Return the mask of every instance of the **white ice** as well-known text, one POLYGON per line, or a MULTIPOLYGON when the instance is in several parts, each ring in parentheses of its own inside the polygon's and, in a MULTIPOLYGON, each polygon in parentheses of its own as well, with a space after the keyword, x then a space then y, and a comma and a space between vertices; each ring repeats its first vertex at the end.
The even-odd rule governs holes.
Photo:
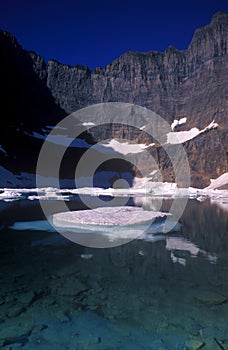
POLYGON ((6 192, 0 196, 0 199, 18 198, 20 194, 24 194, 37 191, 39 198, 34 193, 28 196, 30 200, 38 199, 43 199, 66 200, 70 198, 69 196, 77 194, 95 196, 126 196, 145 196, 154 197, 184 198, 182 197, 195 198, 202 200, 208 198, 220 200, 228 198, 228 190, 207 189, 187 188, 177 188, 176 183, 167 183, 147 182, 144 184, 139 184, 135 187, 123 188, 108 188, 106 189, 98 187, 84 187, 73 189, 63 188, 61 189, 49 187, 39 188, 17 188, 13 189, 5 188, 0 188, 0 191, 6 191, 11 190, 10 194, 6 192), (68 192, 67 196, 64 196, 64 192, 68 192))
POLYGON ((120 207, 102 207, 90 210, 76 211, 67 212, 59 213, 53 215, 53 223, 58 227, 73 227, 79 224, 106 226, 126 226, 140 224, 146 222, 150 222, 154 219, 158 217, 165 217, 168 215, 166 213, 158 212, 147 211, 142 208, 126 206, 122 206, 120 207))
POLYGON ((16 200, 21 199, 21 197, 23 198, 21 193, 14 190, 4 190, 4 192, 2 193, 0 193, 0 200, 3 200, 7 202, 8 201, 12 201, 16 200))
POLYGON ((34 195, 28 196, 28 200, 38 200, 43 201, 48 200, 48 201, 52 200, 59 201, 68 201, 70 200, 72 196, 60 195, 56 195, 58 194, 51 192, 53 193, 45 193, 45 195, 34 195))

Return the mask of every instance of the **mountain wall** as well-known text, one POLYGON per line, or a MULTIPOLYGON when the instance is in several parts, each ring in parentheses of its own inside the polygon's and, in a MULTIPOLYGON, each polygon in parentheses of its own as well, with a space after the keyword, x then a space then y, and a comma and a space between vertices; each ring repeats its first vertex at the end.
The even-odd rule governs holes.
MULTIPOLYGON (((44 59, 35 53, 24 50, 17 42, 13 36, 5 32, 0 32, 0 67, 1 83, 4 91, 1 100, 3 125, 7 131, 0 142, 2 146, 12 152, 14 148, 9 139, 10 133, 23 144, 35 142, 27 139, 24 141, 24 130, 38 130, 44 125, 53 125, 65 115, 85 106, 102 102, 129 102, 149 108, 158 114, 171 124, 174 119, 187 118, 186 123, 182 126, 178 126, 176 130, 188 130, 194 127, 201 129, 205 128, 212 120, 219 124, 218 128, 206 132, 189 141, 183 143, 188 155, 192 174, 192 185, 201 187, 209 184, 209 179, 228 171, 227 159, 228 149, 228 119, 227 115, 228 67, 228 15, 219 11, 213 17, 209 24, 195 31, 194 35, 188 49, 181 51, 170 45, 165 52, 150 51, 145 53, 132 51, 127 52, 105 67, 91 70, 86 66, 74 66, 64 65, 54 60, 45 63, 44 59), (17 128, 23 129, 23 135, 18 134, 17 128)), ((161 148, 157 147, 152 152, 164 174, 164 180, 171 180, 167 162, 167 158, 161 148)), ((17 156, 22 162, 27 147, 23 147, 23 151, 17 156)), ((6 157, 1 156, 0 161, 4 164, 6 157)), ((14 160, 16 170, 20 165, 14 160)), ((104 136, 101 129, 100 140, 104 136)), ((144 141, 142 135, 140 141, 144 141)), ((37 148, 36 156, 40 145, 37 148)))

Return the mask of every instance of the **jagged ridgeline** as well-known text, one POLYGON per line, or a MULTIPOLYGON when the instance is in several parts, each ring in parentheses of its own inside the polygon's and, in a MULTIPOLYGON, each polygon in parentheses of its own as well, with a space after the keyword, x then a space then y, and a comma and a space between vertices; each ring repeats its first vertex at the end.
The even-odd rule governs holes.
MULTIPOLYGON (((189 130, 196 127, 201 130, 214 121, 219 124, 217 128, 208 130, 194 138, 183 143, 187 153, 190 165, 192 186, 201 187, 208 185, 210 178, 215 178, 228 171, 227 160, 228 147, 227 120, 228 62, 227 57, 228 49, 228 15, 219 11, 213 17, 209 24, 195 31, 194 35, 188 49, 181 51, 170 45, 165 52, 150 51, 145 53, 131 51, 127 52, 105 67, 91 70, 86 66, 74 66, 64 65, 54 60, 47 62, 36 53, 27 51, 22 48, 13 35, 3 31, 0 32, 0 69, 2 89, 1 96, 1 124, 2 130, 1 137, 0 166, 18 175, 22 172, 35 173, 36 163, 39 152, 49 126, 53 126, 68 114, 88 105, 104 102, 125 102, 132 103, 149 108, 166 120, 170 125, 176 119, 186 118, 186 123, 176 126, 175 131, 189 130)), ((165 181, 173 181, 171 165, 161 147, 157 145, 150 150, 158 163, 165 181)), ((130 135, 132 140, 147 144, 151 142, 146 133, 128 129, 124 131, 126 138, 130 135)), ((101 128, 94 131, 93 135, 82 135, 81 139, 92 143, 99 139, 107 138, 107 131, 101 128)), ((83 146, 77 148, 76 161, 84 151, 83 146)), ((115 129, 110 136, 123 135, 123 131, 115 129)))

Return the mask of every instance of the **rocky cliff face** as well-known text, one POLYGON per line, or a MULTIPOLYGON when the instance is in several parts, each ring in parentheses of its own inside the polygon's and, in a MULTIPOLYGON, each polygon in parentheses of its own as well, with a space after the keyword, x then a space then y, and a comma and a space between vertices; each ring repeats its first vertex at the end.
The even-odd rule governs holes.
MULTIPOLYGON (((227 133, 228 124, 227 120, 228 62, 227 58, 228 50, 228 15, 220 12, 214 15, 210 23, 204 27, 197 30, 187 50, 180 51, 171 46, 164 52, 156 52, 152 51, 144 53, 130 51, 125 53, 110 64, 103 68, 97 68, 92 71, 86 66, 78 66, 72 67, 52 60, 47 63, 39 56, 32 52, 26 52, 18 45, 13 37, 1 32, 1 48, 3 39, 10 48, 10 53, 3 47, 5 59, 0 62, 4 72, 4 79, 12 82, 16 80, 18 86, 24 90, 22 95, 17 101, 27 108, 31 103, 31 99, 24 101, 28 89, 31 82, 36 81, 37 90, 32 93, 38 94, 40 103, 46 116, 46 125, 50 123, 54 111, 57 117, 94 103, 107 102, 129 102, 150 108, 171 124, 174 119, 187 118, 187 122, 182 126, 182 130, 188 130, 193 127, 203 128, 214 120, 220 125, 217 129, 200 135, 194 139, 185 143, 185 147, 188 155, 192 172, 192 186, 203 186, 208 184, 209 178, 218 176, 227 171, 228 138, 227 133), (7 61, 9 55, 23 57, 23 64, 14 59, 10 64, 10 70, 7 61), (22 74, 25 78, 26 84, 21 79, 22 74), (28 75, 28 66, 31 71, 28 75)), ((158 146, 153 152, 155 157, 159 160, 161 168, 164 172, 166 181, 170 176, 167 168, 167 160, 158 146)), ((33 119, 33 113, 28 111, 29 120, 33 119)), ((13 98, 16 94, 9 86, 10 92, 13 98)), ((11 108, 6 107, 6 116, 11 108)), ((6 88, 6 97, 10 93, 6 88)), ((21 118, 20 111, 17 120, 21 118)))

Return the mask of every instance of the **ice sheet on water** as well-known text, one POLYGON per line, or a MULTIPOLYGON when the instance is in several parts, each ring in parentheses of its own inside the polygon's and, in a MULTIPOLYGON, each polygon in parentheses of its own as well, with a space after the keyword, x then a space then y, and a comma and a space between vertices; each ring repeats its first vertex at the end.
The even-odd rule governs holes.
POLYGON ((16 230, 22 231, 26 230, 37 231, 57 232, 56 231, 52 225, 50 224, 48 220, 38 220, 34 221, 22 221, 16 222, 8 228, 10 228, 16 230))
POLYGON ((72 196, 70 195, 59 195, 55 193, 47 193, 44 195, 34 195, 28 196, 28 199, 31 200, 50 201, 50 200, 59 201, 68 201, 70 200, 72 196))
POLYGON ((90 187, 82 187, 74 189, 64 188, 60 189, 52 187, 36 188, 18 188, 14 189, 4 188, 0 188, 0 199, 5 201, 22 199, 26 197, 30 200, 38 199, 43 200, 69 200, 71 195, 79 194, 79 195, 102 196, 102 195, 107 196, 145 196, 168 197, 172 198, 183 197, 196 198, 200 200, 203 200, 207 198, 218 199, 228 199, 228 190, 207 189, 187 188, 177 188, 176 183, 151 183, 147 184, 142 184, 142 186, 123 188, 112 188, 90 187))
POLYGON ((139 207, 122 206, 118 207, 102 207, 90 210, 75 211, 53 214, 53 221, 54 225, 62 227, 73 227, 78 224, 96 225, 109 226, 126 226, 140 224, 144 222, 149 222, 159 217, 165 217, 170 214, 159 212, 147 211, 139 207))
MULTIPOLYGON (((62 226, 56 227, 64 236, 70 240, 74 240, 78 242, 84 239, 85 235, 90 235, 89 240, 97 239, 97 237, 105 237, 110 241, 114 242, 117 240, 134 239, 138 239, 153 243, 162 240, 166 240, 166 235, 162 234, 166 231, 166 226, 165 224, 166 220, 171 221, 174 220, 170 217, 166 218, 165 213, 161 213, 162 217, 160 215, 161 220, 155 221, 150 225, 143 222, 132 225, 110 225, 90 224, 78 223, 67 225, 66 222, 61 223, 62 226)), ((56 232, 56 229, 50 224, 48 220, 41 220, 37 221, 33 221, 15 222, 10 228, 14 230, 23 231, 27 230, 34 231, 56 232)), ((55 238, 54 238, 48 236, 40 240, 34 241, 34 245, 39 245, 43 244, 45 245, 54 244, 55 238)), ((180 228, 180 224, 173 225, 172 231, 178 231, 180 228)), ((82 210, 77 213, 82 214, 82 210)), ((138 208, 135 208, 137 212, 138 208)))

